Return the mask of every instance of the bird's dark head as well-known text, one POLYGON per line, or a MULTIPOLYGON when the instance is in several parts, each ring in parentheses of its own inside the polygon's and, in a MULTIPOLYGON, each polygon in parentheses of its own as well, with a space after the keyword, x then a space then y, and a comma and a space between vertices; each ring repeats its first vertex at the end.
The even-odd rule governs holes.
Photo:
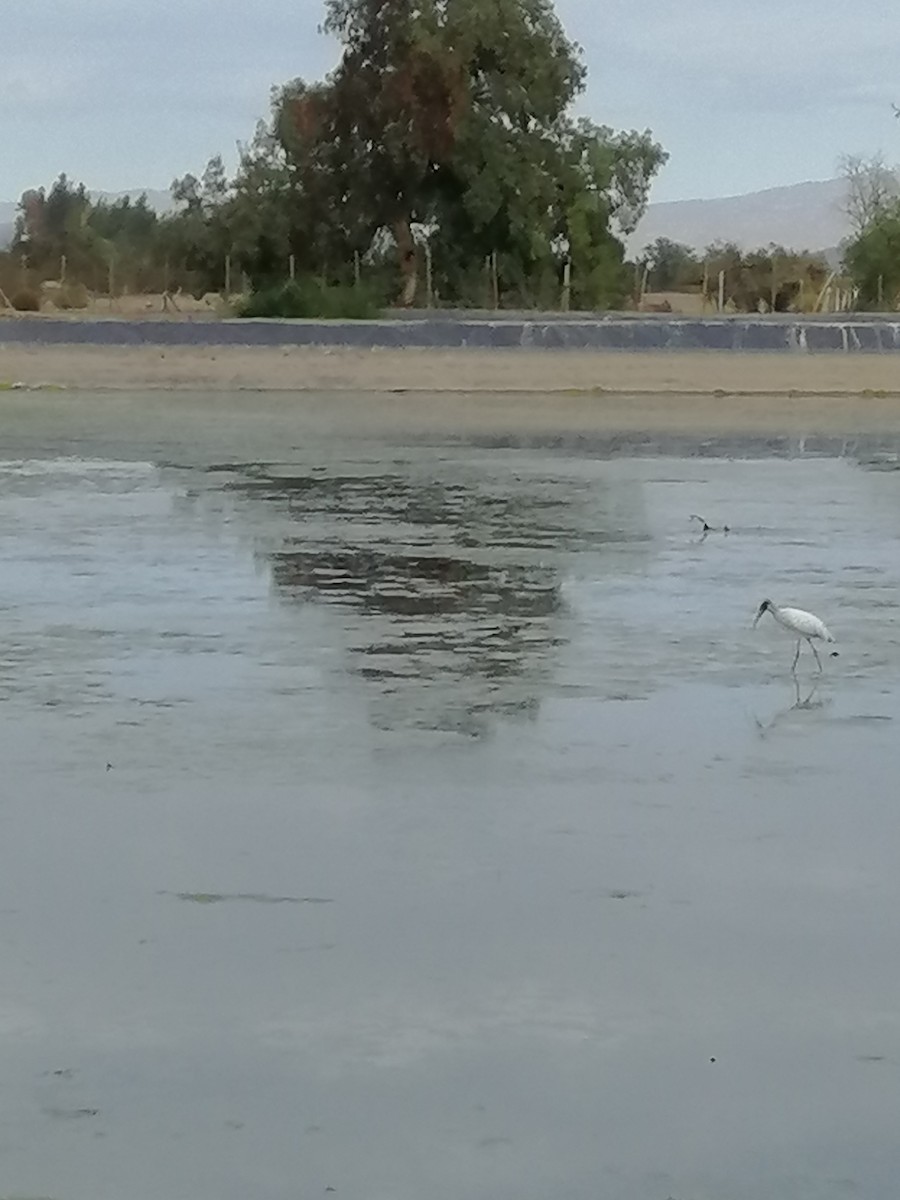
POLYGON ((770 599, 764 599, 761 603, 757 612, 753 623, 754 627, 763 615, 768 611, 772 611, 774 607, 770 599))

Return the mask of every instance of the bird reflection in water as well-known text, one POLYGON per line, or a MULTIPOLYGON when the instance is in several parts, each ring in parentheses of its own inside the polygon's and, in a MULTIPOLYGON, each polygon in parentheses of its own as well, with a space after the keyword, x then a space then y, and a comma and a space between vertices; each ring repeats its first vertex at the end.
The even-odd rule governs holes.
POLYGON ((786 707, 778 709, 770 719, 764 723, 755 716, 753 718, 760 737, 764 737, 793 712, 802 711, 815 711, 824 708, 827 701, 816 697, 821 682, 819 678, 815 679, 809 689, 802 692, 799 679, 794 675, 793 680, 793 702, 786 707))
POLYGON ((730 528, 727 524, 720 527, 711 525, 703 517, 696 514, 691 514, 689 520, 697 523, 695 527, 699 529, 699 537, 695 539, 698 544, 704 542, 711 533, 716 533, 720 532, 725 535, 730 534, 730 528))

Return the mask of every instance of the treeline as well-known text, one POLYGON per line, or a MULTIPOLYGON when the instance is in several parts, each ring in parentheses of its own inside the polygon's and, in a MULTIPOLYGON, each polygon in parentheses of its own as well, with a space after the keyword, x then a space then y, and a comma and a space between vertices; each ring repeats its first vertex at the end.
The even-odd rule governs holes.
POLYGON ((233 179, 215 157, 199 177, 188 176, 173 184, 174 212, 160 216, 144 202, 92 203, 85 190, 62 177, 48 190, 24 195, 13 247, 0 273, 3 280, 27 271, 31 284, 61 275, 91 290, 236 292, 244 282, 257 294, 282 288, 289 274, 295 276, 295 301, 302 288, 366 290, 380 303, 554 307, 602 308, 622 304, 632 285, 621 239, 633 230, 645 208, 650 183, 667 156, 647 131, 621 133, 573 115, 586 75, 579 48, 568 39, 548 0, 380 0, 326 0, 325 29, 341 41, 341 61, 324 82, 294 81, 274 91, 270 116, 243 151, 233 179))
POLYGON ((776 245, 745 252, 735 243, 716 242, 701 252, 661 236, 644 250, 637 263, 638 293, 692 292, 702 294, 714 309, 721 301, 724 307, 740 312, 783 312, 797 310, 809 311, 821 306, 835 275, 822 255, 807 251, 797 251, 776 245))
POLYGON ((702 291, 711 300, 716 299, 720 271, 724 273, 726 301, 739 311, 829 308, 829 297, 837 308, 894 312, 900 309, 900 169, 888 165, 882 156, 844 155, 840 167, 845 186, 844 211, 852 230, 839 247, 840 267, 832 270, 821 255, 789 251, 775 245, 747 254, 734 245, 715 244, 698 254, 689 247, 661 238, 645 249, 638 266, 642 284, 635 291, 702 291))
POLYGON ((173 211, 162 215, 153 209, 145 197, 93 201, 83 184, 74 185, 63 173, 50 188, 27 191, 21 198, 12 247, 0 260, 0 285, 9 296, 39 292, 48 281, 56 285, 53 302, 60 307, 78 307, 86 293, 101 294, 184 292, 198 296, 226 289, 225 266, 231 236, 228 221, 229 185, 221 158, 211 160, 201 178, 189 175, 172 183, 173 211))
MULTIPOLYGON (((248 181, 262 171, 272 152, 271 130, 263 129, 245 153, 237 176, 229 181, 220 158, 213 158, 199 177, 189 175, 172 183, 173 210, 161 215, 143 197, 93 201, 83 187, 62 176, 47 190, 30 191, 22 197, 14 244, 0 259, 0 289, 19 307, 36 307, 44 294, 60 309, 84 307, 90 295, 148 294, 245 296, 245 311, 262 315, 364 315, 396 301, 405 276, 396 240, 381 229, 363 250, 336 247, 331 261, 315 259, 322 244, 301 236, 306 227, 286 198, 262 184, 251 190, 248 181)), ((467 273, 451 253, 440 259, 437 238, 414 229, 415 254, 422 258, 422 276, 412 294, 414 300, 489 308, 496 304, 556 308, 568 300, 572 306, 601 307, 640 301, 645 293, 702 292, 712 308, 718 307, 720 288, 726 307, 745 312, 815 308, 831 275, 822 256, 773 246, 747 253, 732 243, 714 243, 701 252, 661 236, 632 262, 625 262, 620 244, 610 239, 606 270, 595 273, 593 295, 587 299, 562 251, 546 265, 546 277, 523 271, 515 285, 510 282, 510 263, 493 251, 467 273)), ((871 230, 862 246, 874 245, 871 230)))

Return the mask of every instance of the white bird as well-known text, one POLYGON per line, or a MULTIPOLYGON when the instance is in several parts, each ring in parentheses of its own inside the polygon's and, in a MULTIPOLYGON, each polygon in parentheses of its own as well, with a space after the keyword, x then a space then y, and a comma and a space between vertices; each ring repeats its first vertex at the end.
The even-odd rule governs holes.
POLYGON ((801 649, 802 641, 806 640, 814 654, 820 673, 822 670, 822 664, 813 642, 813 638, 829 643, 835 643, 834 637, 819 617, 807 611, 791 607, 779 607, 770 600, 766 599, 761 603, 753 623, 754 628, 765 613, 769 611, 777 623, 797 637, 797 644, 791 670, 795 672, 801 649))

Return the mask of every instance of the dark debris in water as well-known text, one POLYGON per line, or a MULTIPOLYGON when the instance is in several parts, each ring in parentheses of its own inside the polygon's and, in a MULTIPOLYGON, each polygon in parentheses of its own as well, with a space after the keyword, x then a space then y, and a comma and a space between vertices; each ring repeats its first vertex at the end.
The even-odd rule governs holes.
MULTIPOLYGON (((303 897, 272 895, 261 893, 217 893, 195 892, 181 892, 173 894, 182 901, 208 905, 225 902, 241 901, 253 903, 273 905, 282 904, 327 904, 333 902, 331 898, 315 897, 303 897)), ((164 892, 160 894, 172 895, 164 892)))
POLYGON ((50 1106, 42 1110, 45 1115, 53 1119, 62 1120, 72 1120, 88 1118, 92 1118, 99 1115, 99 1109, 87 1107, 69 1108, 50 1106))

